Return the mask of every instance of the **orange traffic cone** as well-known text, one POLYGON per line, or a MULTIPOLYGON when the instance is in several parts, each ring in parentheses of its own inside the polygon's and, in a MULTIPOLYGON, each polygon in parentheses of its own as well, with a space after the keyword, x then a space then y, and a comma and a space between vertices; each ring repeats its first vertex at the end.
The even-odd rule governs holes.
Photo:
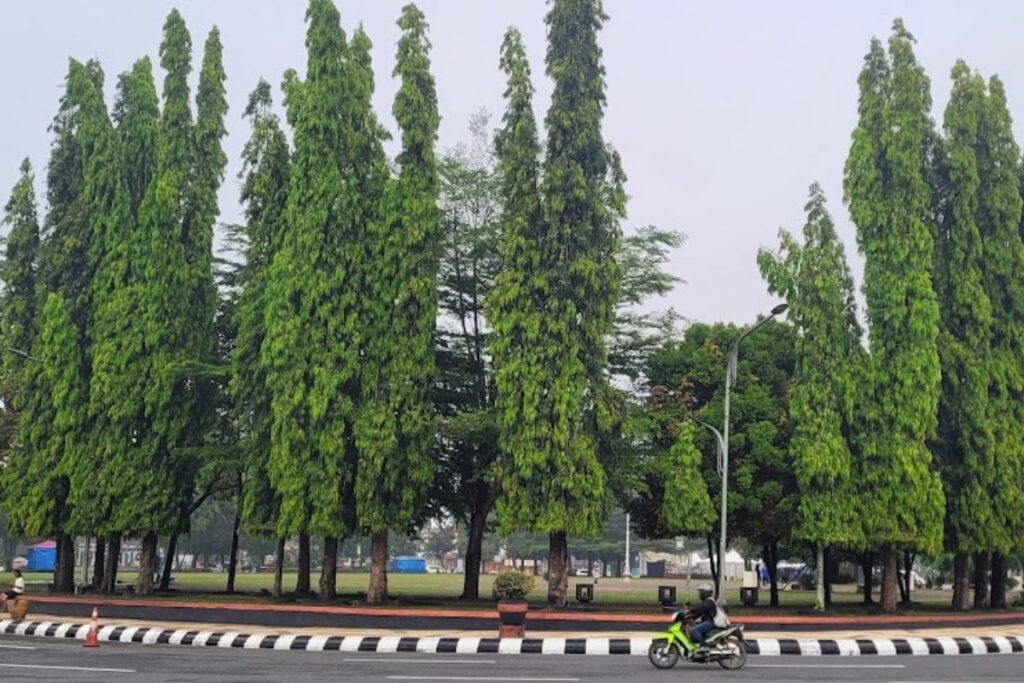
POLYGON ((85 642, 84 647, 91 648, 95 648, 99 647, 98 634, 98 609, 94 607, 92 614, 90 627, 85 642))

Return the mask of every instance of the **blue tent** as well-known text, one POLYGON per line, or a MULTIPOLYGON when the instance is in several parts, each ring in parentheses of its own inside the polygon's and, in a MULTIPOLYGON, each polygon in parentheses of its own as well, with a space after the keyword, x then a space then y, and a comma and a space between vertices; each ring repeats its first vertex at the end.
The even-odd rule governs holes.
POLYGON ((408 556, 394 558, 391 564, 391 571, 395 573, 427 573, 426 559, 408 556))
POLYGON ((55 570, 57 549, 55 541, 49 540, 30 547, 27 552, 27 571, 34 572, 47 572, 55 570))

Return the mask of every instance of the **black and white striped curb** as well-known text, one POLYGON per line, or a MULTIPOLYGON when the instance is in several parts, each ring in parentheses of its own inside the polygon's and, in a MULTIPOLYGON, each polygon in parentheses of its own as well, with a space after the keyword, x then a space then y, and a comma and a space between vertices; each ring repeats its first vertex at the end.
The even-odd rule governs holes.
MULTIPOLYGON (((385 653, 519 654, 584 655, 646 655, 652 638, 536 638, 510 639, 462 637, 340 636, 278 634, 249 634, 231 631, 177 630, 131 626, 106 625, 99 628, 98 640, 106 642, 181 645, 185 646, 272 650, 385 653)), ((842 639, 750 639, 746 641, 749 654, 767 656, 790 655, 814 656, 965 655, 1024 653, 1024 635, 1018 636, 842 639)), ((0 619, 0 634, 85 640, 89 630, 89 624, 58 622, 17 621, 0 619)))

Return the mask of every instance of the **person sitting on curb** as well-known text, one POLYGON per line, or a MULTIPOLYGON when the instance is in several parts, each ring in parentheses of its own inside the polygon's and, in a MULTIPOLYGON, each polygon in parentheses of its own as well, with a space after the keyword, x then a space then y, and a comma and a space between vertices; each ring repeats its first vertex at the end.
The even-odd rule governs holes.
POLYGON ((24 593, 25 589, 25 581, 20 570, 14 570, 14 580, 12 589, 6 591, 0 594, 0 611, 5 611, 8 600, 16 599, 24 593))

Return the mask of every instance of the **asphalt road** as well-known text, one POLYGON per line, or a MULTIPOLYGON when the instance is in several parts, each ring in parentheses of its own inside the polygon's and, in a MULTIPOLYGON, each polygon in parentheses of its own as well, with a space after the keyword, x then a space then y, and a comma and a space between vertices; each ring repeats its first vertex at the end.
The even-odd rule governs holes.
POLYGON ((389 655, 299 652, 245 651, 228 649, 127 645, 105 645, 95 650, 84 649, 80 643, 28 638, 0 637, 0 681, 173 682, 185 683, 277 681, 308 683, 338 680, 381 682, 476 681, 482 683, 572 683, 577 681, 658 682, 688 680, 722 683, 761 681, 874 681, 886 683, 944 683, 985 681, 989 683, 1024 683, 1024 655, 839 658, 835 657, 751 657, 745 670, 730 673, 719 668, 681 664, 672 672, 653 669, 644 657, 618 656, 547 656, 389 655))

